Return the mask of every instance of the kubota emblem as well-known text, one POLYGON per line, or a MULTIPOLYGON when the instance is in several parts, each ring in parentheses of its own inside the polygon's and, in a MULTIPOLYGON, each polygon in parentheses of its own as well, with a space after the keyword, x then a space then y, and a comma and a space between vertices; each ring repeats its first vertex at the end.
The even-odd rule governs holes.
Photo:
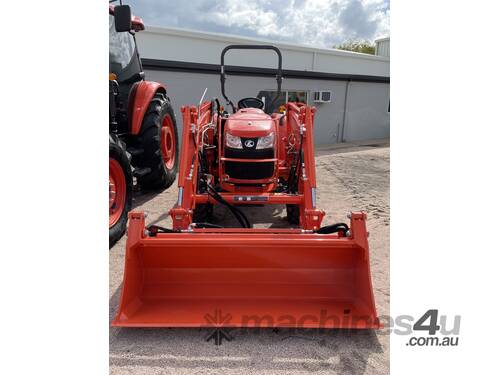
POLYGON ((246 146, 244 147, 251 148, 255 145, 255 142, 251 140, 246 140, 248 141, 245 141, 244 145, 246 146))

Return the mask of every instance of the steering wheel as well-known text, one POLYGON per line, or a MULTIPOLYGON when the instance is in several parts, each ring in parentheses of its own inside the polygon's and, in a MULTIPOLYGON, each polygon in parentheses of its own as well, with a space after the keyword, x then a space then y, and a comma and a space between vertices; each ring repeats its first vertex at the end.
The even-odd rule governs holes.
POLYGON ((261 100, 255 97, 248 97, 242 99, 238 101, 238 108, 257 108, 263 110, 265 106, 264 102, 261 100))

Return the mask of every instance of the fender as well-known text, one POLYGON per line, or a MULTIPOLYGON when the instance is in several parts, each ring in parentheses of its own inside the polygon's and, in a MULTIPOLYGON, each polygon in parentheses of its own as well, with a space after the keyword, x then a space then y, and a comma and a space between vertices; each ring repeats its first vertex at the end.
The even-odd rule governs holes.
POLYGON ((130 97, 129 114, 129 123, 130 133, 133 135, 138 135, 141 129, 143 119, 150 103, 154 95, 158 92, 162 92, 166 94, 166 86, 157 82, 147 81, 138 82, 131 91, 130 97))

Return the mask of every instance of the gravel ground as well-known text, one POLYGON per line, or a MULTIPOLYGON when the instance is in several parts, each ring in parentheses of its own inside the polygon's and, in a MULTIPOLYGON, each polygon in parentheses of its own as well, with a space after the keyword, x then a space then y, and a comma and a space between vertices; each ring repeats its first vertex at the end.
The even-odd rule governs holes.
MULTIPOLYGON (((269 329, 253 330, 241 329, 230 331, 234 339, 219 346, 205 341, 208 331, 204 329, 127 329, 110 327, 110 374, 304 374, 312 372, 318 374, 389 374, 389 336, 386 330, 349 332, 344 330, 293 330, 283 329, 276 331, 269 329)), ((316 158, 318 193, 318 206, 328 212, 322 224, 345 221, 347 212, 353 210, 367 211, 373 287, 379 316, 387 316, 389 312, 389 148, 364 146, 318 152, 316 158)), ((169 228, 171 223, 167 213, 177 198, 176 184, 172 188, 160 194, 136 194, 134 205, 135 209, 148 212, 147 223, 158 223, 169 228)), ((115 315, 120 295, 124 260, 125 237, 110 250, 110 271, 110 322, 115 315)), ((286 226, 284 207, 244 207, 255 227, 286 226)), ((223 224, 230 216, 222 209, 216 209, 215 216, 223 224)))

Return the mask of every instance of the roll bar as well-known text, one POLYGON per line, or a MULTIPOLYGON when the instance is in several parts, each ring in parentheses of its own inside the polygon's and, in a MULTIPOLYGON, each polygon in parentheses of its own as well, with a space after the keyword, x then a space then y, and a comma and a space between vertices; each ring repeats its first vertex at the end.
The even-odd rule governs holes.
POLYGON ((232 49, 249 50, 249 49, 256 50, 271 50, 277 53, 278 59, 278 65, 276 77, 277 85, 277 93, 272 102, 274 104, 279 97, 281 93, 282 75, 282 56, 280 51, 277 47, 270 45, 229 45, 222 50, 221 55, 221 70, 220 74, 221 90, 223 96, 229 105, 230 104, 234 112, 235 107, 231 100, 227 96, 225 92, 225 86, 226 76, 224 68, 224 59, 226 52, 232 49))

